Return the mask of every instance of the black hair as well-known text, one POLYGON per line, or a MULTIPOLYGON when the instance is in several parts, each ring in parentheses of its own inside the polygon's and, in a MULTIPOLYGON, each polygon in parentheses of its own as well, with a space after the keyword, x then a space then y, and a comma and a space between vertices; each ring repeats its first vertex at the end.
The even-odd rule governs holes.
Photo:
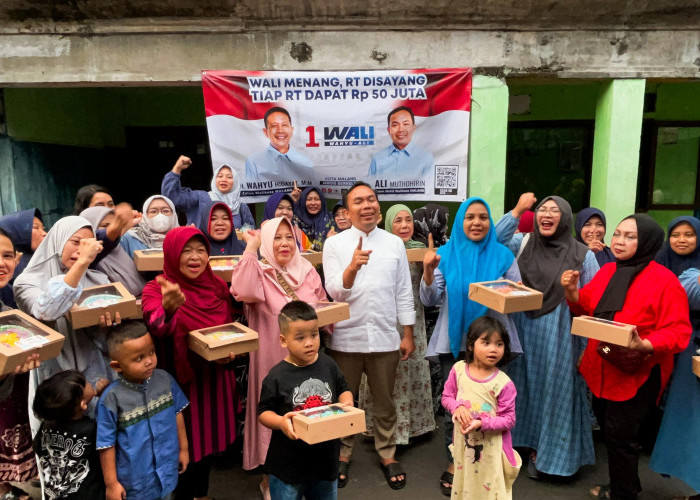
POLYGON ((107 340, 107 347, 111 359, 114 360, 116 351, 118 347, 127 341, 134 340, 142 337, 149 333, 143 321, 139 320, 125 320, 110 329, 107 340))
POLYGON ((278 316, 278 321, 281 334, 287 334, 289 327, 289 323, 296 321, 307 321, 316 320, 318 317, 313 307, 305 302, 296 300, 286 304, 281 310, 278 316))
POLYGON ((508 363, 511 357, 510 344, 510 339, 506 330, 500 321, 491 317, 486 316, 482 316, 472 321, 468 329, 466 344, 466 362, 471 363, 474 359, 474 346, 477 341, 483 334, 487 334, 487 339, 490 339, 493 333, 498 333, 504 344, 504 352, 503 356, 496 366, 501 366, 508 363))
POLYGON ((276 106, 278 107, 273 107, 266 111, 264 115, 264 125, 266 129, 268 125, 268 117, 272 114, 277 112, 285 114, 288 117, 290 125, 292 124, 292 120, 290 115, 289 113, 286 109, 276 106))
POLYGON ((13 241, 9 234, 2 228, 0 228, 0 236, 3 236, 7 238, 10 242, 12 244, 13 252, 17 253, 16 252, 15 246, 13 241))
POLYGON ((357 181, 346 191, 342 192, 342 204, 344 208, 348 209, 348 197, 351 192, 355 189, 362 186, 367 187, 374 193, 375 197, 378 201, 379 199, 376 192, 373 187, 369 184, 363 181, 357 181))
POLYGON ((391 116, 396 113, 402 111, 406 111, 410 114, 411 118, 413 124, 415 124, 415 117, 413 112, 409 107, 405 106, 401 106, 396 108, 389 112, 387 116, 387 123, 389 128, 390 126, 391 120, 391 116))
POLYGON ((73 419, 83 399, 86 385, 86 379, 81 373, 74 370, 66 370, 55 374, 41 383, 36 390, 33 406, 33 410, 36 416, 45 421, 58 422, 63 422, 73 419))
POLYGON ((105 187, 95 184, 91 184, 81 187, 77 192, 74 205, 73 215, 79 215, 84 210, 89 207, 89 205, 94 195, 99 192, 109 194, 105 187))

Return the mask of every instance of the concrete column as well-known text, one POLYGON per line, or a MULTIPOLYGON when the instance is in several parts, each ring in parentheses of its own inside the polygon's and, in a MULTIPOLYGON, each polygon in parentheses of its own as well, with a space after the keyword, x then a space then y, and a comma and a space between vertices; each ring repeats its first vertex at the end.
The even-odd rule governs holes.
POLYGON ((631 79, 627 80, 614 80, 603 85, 597 101, 591 185, 591 205, 604 211, 607 219, 607 238, 608 242, 616 225, 626 216, 634 213, 635 206, 645 87, 645 79, 631 79))
POLYGON ((475 75, 473 79, 468 176, 468 196, 481 196, 489 203, 494 221, 498 220, 504 212, 504 206, 506 171, 506 159, 509 93, 506 84, 498 78, 475 75))

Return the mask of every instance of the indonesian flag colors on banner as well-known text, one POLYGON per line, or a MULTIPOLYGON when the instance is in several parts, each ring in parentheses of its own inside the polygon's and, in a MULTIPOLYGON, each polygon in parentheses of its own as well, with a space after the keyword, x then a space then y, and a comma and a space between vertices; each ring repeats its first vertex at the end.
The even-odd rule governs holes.
POLYGON ((202 71, 202 80, 207 123, 214 169, 227 164, 240 179, 243 202, 263 202, 276 191, 291 191, 294 181, 301 187, 316 185, 330 198, 340 198, 343 190, 359 180, 371 183, 382 200, 461 201, 467 197, 467 165, 472 75, 471 68, 345 72, 302 72, 202 71))

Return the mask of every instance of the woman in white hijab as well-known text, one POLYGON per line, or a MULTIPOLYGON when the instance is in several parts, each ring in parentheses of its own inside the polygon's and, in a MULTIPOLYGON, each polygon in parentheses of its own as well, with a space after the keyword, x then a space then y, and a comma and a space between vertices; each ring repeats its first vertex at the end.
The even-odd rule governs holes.
MULTIPOLYGON (((121 282, 131 294, 138 298, 141 297, 146 282, 137 269, 133 261, 119 244, 94 265, 94 268, 106 274, 111 282, 121 282)), ((114 209, 96 206, 81 211, 80 215, 89 221, 94 231, 104 228, 114 220, 114 209)))
POLYGON ((175 206, 169 198, 161 195, 153 195, 146 200, 143 205, 142 218, 138 224, 122 236, 120 244, 133 260, 134 251, 155 248, 162 249, 164 239, 167 233, 172 229, 179 226, 175 206))
MULTIPOLYGON (((82 372, 95 388, 116 377, 116 373, 109 367, 109 359, 106 348, 106 334, 102 328, 92 327, 75 332, 64 315, 78 300, 84 288, 109 283, 107 275, 88 268, 102 250, 102 244, 96 238, 89 221, 80 216, 69 216, 61 219, 53 226, 35 252, 25 270, 15 281, 14 294, 19 308, 64 335, 65 339, 61 354, 55 359, 44 362, 36 369, 31 371, 30 380, 29 408, 31 408, 34 392, 39 383, 59 371, 73 369, 82 372)), ((32 418, 32 430, 36 432, 38 422, 32 418)), ((111 324, 111 318, 104 318, 106 324, 111 324)))

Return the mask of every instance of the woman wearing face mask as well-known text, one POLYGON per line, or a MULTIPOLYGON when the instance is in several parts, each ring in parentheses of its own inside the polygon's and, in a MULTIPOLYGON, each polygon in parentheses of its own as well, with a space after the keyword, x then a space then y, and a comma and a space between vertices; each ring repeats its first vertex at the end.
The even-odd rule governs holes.
MULTIPOLYGON (((247 247, 239 263, 234 267, 230 291, 235 299, 245 303, 245 313, 250 327, 260 333, 260 349, 250 353, 250 358, 244 442, 243 469, 250 470, 264 464, 272 431, 258 423, 256 411, 263 380, 271 368, 285 358, 287 351, 280 345, 279 338, 280 333, 277 316, 284 305, 293 300, 311 302, 326 301, 327 297, 322 285, 320 276, 311 264, 300 256, 289 218, 278 217, 269 220, 259 231, 247 231, 243 237, 247 247), (258 249, 263 259, 257 260, 258 249)), ((261 491, 270 493, 267 478, 262 478, 261 491)))
POLYGON ((10 307, 16 307, 12 291, 12 285, 14 281, 23 271, 46 234, 42 220, 41 212, 37 209, 30 209, 14 213, 0 217, 0 229, 5 230, 14 244, 16 252, 21 252, 21 257, 14 271, 14 275, 6 286, 0 290, 0 300, 10 307))
MULTIPOLYGON (((423 268, 422 263, 412 262, 409 266, 411 275, 416 315, 416 321, 414 325, 414 335, 415 351, 407 361, 398 364, 394 388, 394 402, 396 406, 397 421, 394 439, 397 445, 407 445, 411 438, 433 431, 435 426, 430 379, 430 371, 429 362, 425 359, 427 344, 423 306, 419 297, 419 290, 423 268)), ((398 204, 389 208, 386 213, 385 230, 401 238, 406 249, 425 248, 423 244, 412 239, 414 227, 411 209, 404 205, 398 204)), ((372 434, 374 422, 372 416, 372 397, 365 378, 363 377, 358 399, 358 407, 363 408, 367 415, 367 432, 372 434)), ((398 327, 399 335, 403 333, 403 327, 398 327)))
POLYGON ((333 227, 333 221, 328 211, 327 205, 325 197, 318 188, 310 186, 302 190, 299 201, 294 208, 294 221, 309 238, 312 243, 311 249, 317 251, 322 251, 323 245, 329 233, 333 227))
POLYGON ((221 202, 210 203, 203 213, 198 227, 206 236, 211 247, 211 256, 234 255, 241 255, 245 249, 245 245, 238 238, 232 224, 233 217, 227 205, 221 202))
MULTIPOLYGON (((37 467, 33 451, 27 403, 29 376, 27 372, 39 365, 38 353, 27 357, 25 363, 17 368, 13 374, 0 375, 0 435, 5 436, 0 442, 0 498, 16 499, 29 498, 27 494, 17 488, 13 488, 10 482, 24 483, 37 475, 37 467)), ((7 232, 0 228, 0 291, 8 286, 16 266, 16 255, 15 248, 7 232)), ((10 309, 0 300, 0 311, 6 311, 10 309)))
POLYGON ((162 248, 165 237, 168 231, 179 226, 177 216, 173 202, 166 197, 159 195, 154 195, 147 199, 143 206, 143 216, 139 224, 134 227, 122 236, 120 244, 133 260, 134 250, 141 250, 153 248, 162 248))
POLYGON ((572 312, 635 325, 628 348, 601 346, 599 340, 589 339, 579 369, 595 397, 598 421, 603 424, 608 458, 610 485, 594 488, 590 493, 600 498, 635 500, 642 488, 638 475, 639 444, 639 430, 646 415, 659 400, 673 370, 674 354, 683 350, 687 345, 691 330, 687 296, 677 277, 669 270, 653 261, 663 242, 663 230, 652 218, 644 214, 636 214, 623 219, 614 231, 611 244, 616 261, 603 267, 590 282, 579 290, 580 271, 571 268, 562 273, 560 280, 572 312), (624 352, 627 358, 635 353, 638 360, 622 362, 607 354, 624 352))
MULTIPOLYGON (((668 239, 654 260, 673 272, 679 279, 687 294, 690 311, 690 320, 693 330, 690 341, 686 349, 675 358, 675 365, 664 410, 664 415, 649 466, 658 473, 678 477, 696 491, 700 494, 700 462, 697 458, 697 451, 700 446, 700 382, 692 370, 692 356, 700 356, 700 249, 698 245, 698 236, 700 232, 700 220, 694 217, 682 216, 672 220, 668 226, 668 239)), ((699 494, 687 498, 691 500, 700 500, 699 494)))
POLYGON ((291 195, 283 192, 272 193, 267 202, 264 209, 263 224, 268 220, 278 217, 285 217, 292 222, 294 229, 295 236, 299 245, 299 250, 307 250, 311 248, 311 242, 308 237, 294 222, 294 214, 293 209, 294 203, 291 195))
MULTIPOLYGON (((140 298, 146 282, 137 270, 133 261, 119 244, 100 260, 95 266, 96 269, 104 273, 108 277, 111 282, 121 282, 129 292, 136 297, 140 298)), ((104 207, 92 207, 81 212, 80 216, 88 220, 96 232, 99 229, 106 229, 109 225, 114 223, 116 210, 104 207)))
POLYGON ((229 165, 220 165, 215 169, 211 182, 211 188, 209 192, 182 187, 181 182, 181 173, 192 164, 191 159, 185 156, 180 156, 171 171, 164 176, 161 187, 161 193, 172 201, 177 209, 186 212, 188 225, 197 223, 201 220, 202 212, 207 210, 212 201, 225 203, 229 208, 233 216, 232 223, 235 228, 242 229, 246 227, 255 228, 255 221, 247 205, 240 202, 240 192, 241 184, 239 178, 229 165))
MULTIPOLYGON (((89 327, 75 331, 65 316, 68 311, 78 300, 84 288, 109 283, 109 278, 102 272, 89 268, 103 248, 100 241, 95 238, 95 234, 89 221, 80 216, 69 216, 61 219, 53 226, 35 252, 25 270, 15 281, 14 292, 16 301, 20 309, 41 321, 45 322, 65 336, 63 349, 57 358, 43 362, 39 368, 31 372, 29 408, 31 406, 34 392, 39 383, 61 370, 74 369, 83 373, 93 386, 97 388, 116 377, 116 373, 108 366, 110 361, 106 346, 106 330, 99 327, 89 327)), ((102 319, 103 325, 111 325, 112 319, 107 313, 102 319)), ((38 423, 30 412, 32 428, 35 433, 38 428, 38 423)))
POLYGON ((557 196, 548 196, 535 208, 535 228, 531 234, 514 234, 520 215, 534 203, 534 195, 527 193, 522 195, 517 207, 501 219, 498 230, 502 236, 513 235, 507 244, 517 259, 524 285, 544 293, 542 309, 512 314, 524 353, 509 364, 509 375, 518 389, 516 404, 517 421, 512 433, 513 446, 532 449, 527 462, 527 475, 533 479, 540 478, 540 472, 558 476, 571 476, 583 465, 595 463, 592 435, 592 424, 585 381, 576 370, 577 360, 585 348, 585 338, 570 335, 571 317, 560 281, 561 273, 568 268, 579 271, 581 284, 587 284, 600 268, 594 254, 584 245, 574 239, 571 233, 573 219, 569 203, 557 196))
MULTIPOLYGON (((498 242, 487 202, 480 198, 472 197, 462 203, 455 217, 450 239, 436 251, 434 247, 432 233, 428 234, 429 249, 424 259, 420 293, 421 302, 427 306, 441 306, 435 328, 429 344, 426 356, 439 362, 443 378, 447 380, 451 368, 458 359, 464 358, 466 339, 465 334, 473 320, 486 314, 493 316, 506 325, 511 341, 511 350, 515 353, 522 352, 512 319, 468 299, 469 284, 473 282, 490 281, 504 278, 517 282, 521 279, 518 266, 510 250, 498 242)), ((452 415, 445 413, 445 447, 449 465, 440 479, 441 491, 448 497, 451 493, 451 487, 454 473, 452 455, 449 449, 453 439, 452 415)))
POLYGON ((174 498, 191 499, 207 499, 212 454, 223 452, 236 439, 235 413, 238 402, 236 388, 235 371, 225 366, 234 356, 215 362, 207 362, 188 348, 188 335, 191 330, 227 324, 233 321, 233 307, 226 283, 214 275, 208 263, 209 247, 207 239, 198 229, 188 226, 174 229, 167 234, 163 244, 164 256, 163 274, 147 284, 143 293, 144 321, 157 342, 159 366, 172 373, 191 403, 184 411, 190 458, 190 463, 178 482, 174 498))
POLYGON ((604 243, 604 239, 606 231, 606 219, 604 213, 600 210, 593 207, 582 209, 576 216, 575 231, 577 241, 586 244, 595 255, 598 262, 601 267, 610 262, 614 262, 615 258, 611 249, 604 243))

